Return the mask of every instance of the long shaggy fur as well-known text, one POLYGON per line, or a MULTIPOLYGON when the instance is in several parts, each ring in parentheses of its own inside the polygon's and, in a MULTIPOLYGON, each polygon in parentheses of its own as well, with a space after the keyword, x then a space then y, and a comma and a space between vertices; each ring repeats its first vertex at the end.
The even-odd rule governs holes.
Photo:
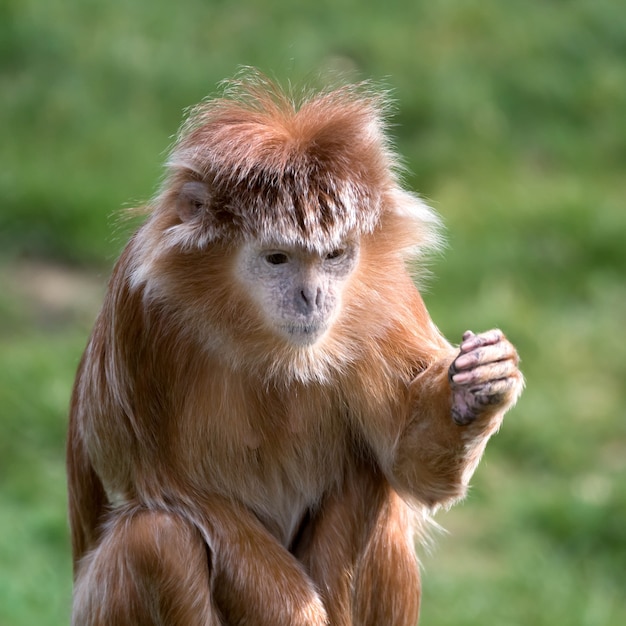
POLYGON ((231 85, 229 97, 211 100, 193 109, 170 158, 169 167, 173 178, 181 171, 190 171, 209 182, 211 196, 205 217, 204 232, 209 241, 224 239, 231 241, 242 236, 262 241, 277 237, 287 243, 309 246, 326 246, 330 242, 338 244, 349 234, 372 232, 379 220, 385 193, 395 185, 390 171, 394 159, 387 149, 383 128, 383 102, 379 96, 360 93, 352 87, 312 97, 297 105, 267 81, 248 82, 231 85))
POLYGON ((385 100, 363 88, 345 88, 307 97, 297 105, 270 82, 255 76, 232 85, 227 95, 194 108, 169 158, 166 183, 149 208, 149 218, 129 242, 113 273, 105 301, 80 366, 73 395, 68 446, 69 495, 76 582, 73 624, 77 626, 123 626, 132 624, 231 625, 368 625, 410 626, 418 620, 419 580, 412 539, 432 509, 461 497, 488 438, 500 421, 503 407, 491 408, 487 418, 460 430, 451 420, 448 369, 455 353, 433 324, 406 268, 407 259, 436 243, 437 218, 418 198, 401 189, 396 172, 397 161, 385 137, 385 100), (359 265, 344 289, 342 313, 326 336, 312 347, 296 348, 274 336, 232 273, 237 250, 243 241, 280 242, 324 251, 348 238, 358 238, 361 248, 359 265), (183 217, 177 207, 190 183, 202 183, 209 192, 183 217))

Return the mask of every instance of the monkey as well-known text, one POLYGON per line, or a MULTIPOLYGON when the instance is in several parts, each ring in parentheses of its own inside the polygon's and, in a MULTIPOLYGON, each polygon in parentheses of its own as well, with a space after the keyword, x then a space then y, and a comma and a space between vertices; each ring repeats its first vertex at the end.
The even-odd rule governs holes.
POLYGON ((414 266, 440 241, 440 219, 418 196, 402 187, 400 161, 388 137, 388 96, 366 84, 345 85, 295 96, 254 71, 231 81, 222 93, 190 110, 169 156, 163 183, 113 269, 103 304, 78 368, 71 401, 67 446, 68 491, 74 572, 72 625, 263 626, 412 626, 418 622, 421 586, 414 541, 424 538, 433 513, 463 498, 488 441, 520 394, 524 383, 516 350, 500 330, 464 334, 458 346, 449 343, 431 320, 415 280, 414 266))

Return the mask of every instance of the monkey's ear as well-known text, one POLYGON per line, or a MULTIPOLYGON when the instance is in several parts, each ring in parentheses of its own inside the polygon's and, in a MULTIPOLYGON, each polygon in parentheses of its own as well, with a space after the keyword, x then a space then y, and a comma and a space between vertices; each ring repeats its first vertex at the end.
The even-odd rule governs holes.
POLYGON ((189 221, 202 213, 208 205, 210 200, 210 195, 208 187, 205 183, 198 181, 190 181, 183 184, 180 189, 178 197, 176 201, 176 209, 180 219, 184 222, 189 221))

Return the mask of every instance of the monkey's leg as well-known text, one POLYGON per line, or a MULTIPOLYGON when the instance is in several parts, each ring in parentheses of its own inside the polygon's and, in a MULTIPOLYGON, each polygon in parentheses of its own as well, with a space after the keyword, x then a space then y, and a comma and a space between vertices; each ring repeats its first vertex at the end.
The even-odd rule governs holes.
POLYGON ((221 624, 211 598, 209 577, 210 565, 205 544, 198 530, 192 525, 176 515, 139 509, 123 511, 109 523, 97 548, 84 559, 79 566, 76 578, 72 622, 73 626, 215 626, 221 624))
POLYGON ((294 551, 302 561, 320 590, 329 616, 329 623, 335 626, 415 626, 419 614, 420 586, 419 572, 414 549, 412 516, 407 506, 392 489, 381 473, 364 464, 355 467, 346 478, 341 488, 326 498, 317 513, 303 530, 294 551))
POLYGON ((207 542, 216 555, 213 570, 213 596, 221 615, 229 626, 245 625, 250 626, 325 626, 329 624, 327 614, 317 589, 300 562, 284 547, 276 539, 246 507, 220 497, 212 497, 205 504, 205 511, 199 524, 207 530, 207 542))
POLYGON ((354 626, 375 626, 381 624, 387 624, 391 626, 416 626, 419 615, 421 591, 420 577, 414 542, 414 527, 412 521, 413 514, 407 505, 386 482, 380 486, 382 501, 364 551, 360 556, 354 587, 354 626))

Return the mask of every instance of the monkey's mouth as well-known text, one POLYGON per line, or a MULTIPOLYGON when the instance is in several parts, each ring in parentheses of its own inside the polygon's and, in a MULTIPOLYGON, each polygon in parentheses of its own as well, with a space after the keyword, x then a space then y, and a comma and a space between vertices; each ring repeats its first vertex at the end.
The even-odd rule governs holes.
POLYGON ((291 342, 298 345, 310 345, 314 343, 323 335, 324 335, 328 327, 327 325, 318 323, 317 324, 313 323, 305 324, 302 323, 298 324, 287 324, 281 328, 291 342))

